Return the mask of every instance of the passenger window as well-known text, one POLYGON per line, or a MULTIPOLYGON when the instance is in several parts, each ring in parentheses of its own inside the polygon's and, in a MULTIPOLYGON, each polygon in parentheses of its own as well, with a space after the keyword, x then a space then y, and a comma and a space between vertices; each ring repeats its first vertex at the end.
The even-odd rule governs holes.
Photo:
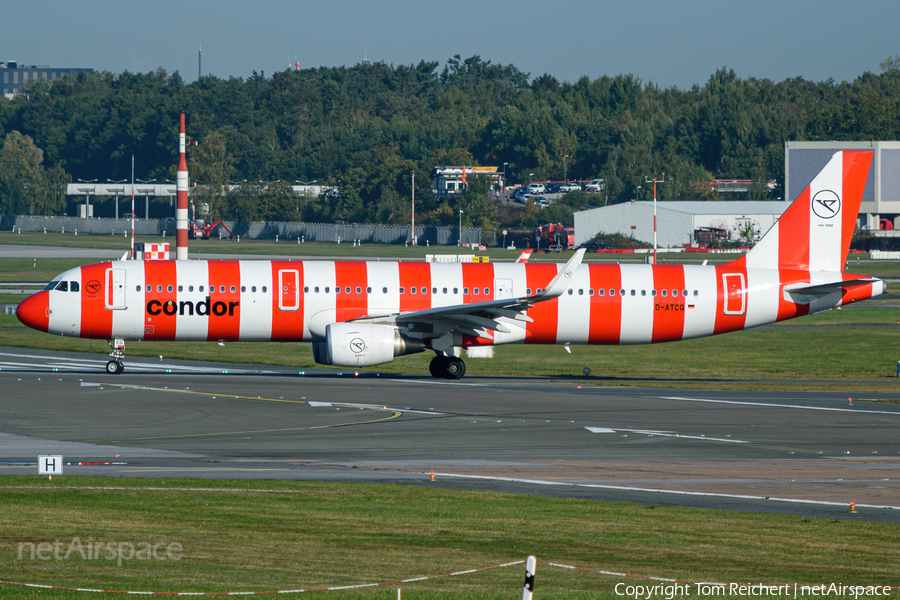
POLYGON ((442 292, 444 293, 442 294, 446 294, 448 293, 448 289, 447 288, 443 288, 442 292))
POLYGON ((401 286, 399 289, 399 293, 402 294, 406 293, 405 292, 405 288, 401 286))
POLYGON ((469 293, 469 288, 465 287, 463 289, 463 293, 464 295, 468 295, 469 293))
POLYGON ((655 289, 651 291, 651 294, 654 298, 657 294, 657 289, 656 291, 655 289))
MULTIPOLYGON (((152 289, 150 285, 146 285, 146 287, 145 291, 147 292, 151 292, 152 289)), ((202 289, 201 290, 202 292, 202 289)))
POLYGON ((369 294, 371 294, 372 290, 371 286, 366 288, 366 293, 369 294))
POLYGON ((204 286, 202 285, 200 286, 199 287, 199 292, 204 292, 204 286))
POLYGON ((667 290, 663 289, 661 292, 662 297, 667 297, 667 290))
POLYGON ((193 284, 188 286, 188 291, 191 292, 195 291, 194 290, 193 284))
POLYGON ((615 296, 616 294, 615 290, 614 289, 610 289, 609 291, 609 295, 611 296, 615 296))
POLYGON ((480 288, 473 288, 473 291, 474 295, 479 295, 480 290, 478 289, 480 288))
POLYGON ((697 297, 698 295, 698 291, 696 290, 693 291, 693 296, 697 297))
POLYGON ((542 289, 541 288, 537 288, 536 293, 536 294, 540 294, 542 293, 542 289))
POLYGON ((421 288, 421 292, 424 296, 424 294, 427 294, 427 288, 423 287, 421 288))
MULTIPOLYGON (((338 286, 335 287, 335 292, 336 294, 340 294, 341 292, 341 288, 338 286)), ((326 288, 326 293, 328 290, 328 288, 326 288)))
POLYGON ((326 286, 324 289, 324 293, 326 293, 326 294, 330 292, 330 286, 326 286))
POLYGON ((345 286, 345 293, 349 294, 351 293, 351 289, 348 285, 346 288, 345 286))
POLYGON ((136 287, 136 291, 139 292, 140 292, 142 288, 143 287, 139 285, 137 286, 136 287))
POLYGON ((256 286, 251 286, 251 292, 254 293, 258 290, 257 289, 256 286))
POLYGON ((673 297, 677 297, 678 295, 678 290, 673 289, 672 291, 672 295, 673 297))
POLYGON ((231 287, 230 285, 230 293, 235 293, 236 289, 236 287, 232 285, 231 287))
POLYGON ((484 290, 483 289, 485 295, 489 295, 490 293, 489 288, 485 287, 484 290))
POLYGON ((267 288, 266 286, 262 286, 262 292, 266 294, 267 288))
POLYGON ((177 289, 178 289, 178 292, 183 292, 183 286, 181 285, 179 285, 177 289))
POLYGON ((157 285, 156 289, 157 293, 161 293, 162 291, 162 287, 161 285, 157 285))
POLYGON ((641 296, 645 296, 647 295, 646 290, 641 290, 641 296))
POLYGON ((388 289, 387 287, 383 287, 383 293, 386 294, 388 293, 388 289))
POLYGON ((314 293, 319 293, 320 291, 319 286, 315 286, 314 289, 314 293))
POLYGON ((417 292, 417 288, 413 287, 411 287, 410 290, 411 294, 416 294, 417 292))
POLYGON ((357 287, 355 288, 356 294, 360 294, 362 290, 361 291, 361 287, 357 287))
POLYGON ((682 293, 683 296, 686 297, 688 296, 688 292, 687 290, 683 290, 682 293))
POLYGON ((626 290, 622 289, 620 291, 620 295, 623 296, 627 295, 626 294, 626 290))
MULTIPOLYGON (((304 286, 304 293, 308 293, 309 292, 309 288, 308 286, 304 286)), ((242 286, 242 290, 243 292, 243 288, 242 286)))
POLYGON ((458 294, 458 288, 453 288, 453 294, 458 294))
POLYGON ((530 296, 531 294, 532 296, 532 289, 530 288, 526 288, 526 295, 530 296))
POLYGON ((173 286, 169 285, 167 287, 167 293, 171 293, 173 290, 173 286))
MULTIPOLYGON (((603 288, 598 288, 597 292, 598 294, 598 296, 604 296, 605 291, 604 290, 603 288)), ((612 293, 612 290, 611 291, 612 293)))
POLYGON ((567 290, 568 294, 569 295, 573 295, 573 288, 572 290, 571 288, 567 290))
MULTIPOLYGON (((432 294, 437 294, 437 288, 432 288, 432 294)), ((444 293, 446 293, 446 289, 445 288, 444 293)))
POLYGON ((636 290, 631 290, 631 294, 632 296, 636 296, 636 290))
POLYGON ((579 295, 584 295, 584 291, 583 289, 579 289, 579 295))
MULTIPOLYGON (((225 293, 225 286, 219 286, 219 289, 220 293, 225 293)), ((232 286, 232 291, 234 291, 234 289, 232 286)))

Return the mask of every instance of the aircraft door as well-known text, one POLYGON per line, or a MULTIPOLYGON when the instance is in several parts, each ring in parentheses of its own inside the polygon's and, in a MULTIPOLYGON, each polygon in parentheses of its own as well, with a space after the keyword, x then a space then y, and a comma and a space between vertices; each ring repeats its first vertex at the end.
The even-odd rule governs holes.
POLYGON ((126 273, 125 269, 109 268, 106 273, 105 308, 114 310, 126 308, 126 296, 125 292, 126 278, 126 273))
POLYGON ((512 290, 512 279, 494 279, 494 299, 508 299, 513 297, 512 290))
POLYGON ((283 311, 294 311, 299 310, 299 272, 296 270, 279 270, 279 309, 283 311))
POLYGON ((744 273, 727 273, 722 275, 725 293, 724 314, 729 315, 744 315, 746 307, 746 295, 744 273))

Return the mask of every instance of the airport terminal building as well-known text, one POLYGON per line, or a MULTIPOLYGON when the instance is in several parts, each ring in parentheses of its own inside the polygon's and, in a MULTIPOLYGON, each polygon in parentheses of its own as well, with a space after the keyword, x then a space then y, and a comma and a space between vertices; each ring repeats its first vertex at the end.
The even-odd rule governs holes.
POLYGON ((10 99, 24 90, 26 84, 30 81, 38 79, 53 81, 66 75, 83 71, 88 72, 93 70, 86 68, 55 68, 43 65, 20 66, 15 60, 14 61, 0 62, 0 88, 6 98, 10 99))

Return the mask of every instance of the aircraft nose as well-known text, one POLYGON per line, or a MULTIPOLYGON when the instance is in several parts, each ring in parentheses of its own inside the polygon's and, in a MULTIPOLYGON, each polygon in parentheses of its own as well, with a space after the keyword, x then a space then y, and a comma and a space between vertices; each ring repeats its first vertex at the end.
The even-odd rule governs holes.
POLYGON ((40 331, 47 332, 49 327, 49 292, 42 291, 27 298, 18 305, 16 309, 16 316, 23 324, 29 327, 40 331))

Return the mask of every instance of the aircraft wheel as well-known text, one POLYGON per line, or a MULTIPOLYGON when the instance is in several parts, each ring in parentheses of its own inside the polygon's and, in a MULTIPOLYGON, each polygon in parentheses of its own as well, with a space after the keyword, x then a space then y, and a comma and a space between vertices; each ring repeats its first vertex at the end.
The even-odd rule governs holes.
POLYGON ((459 357, 450 357, 447 362, 444 368, 444 375, 446 379, 460 379, 465 375, 466 369, 465 363, 459 357))
POLYGON ((121 362, 115 361, 109 361, 106 366, 107 373, 112 374, 121 374, 124 370, 124 366, 121 362))
POLYGON ((447 357, 443 355, 436 355, 432 360, 429 365, 429 370, 431 375, 436 378, 443 378, 445 375, 445 366, 447 359, 447 357))

